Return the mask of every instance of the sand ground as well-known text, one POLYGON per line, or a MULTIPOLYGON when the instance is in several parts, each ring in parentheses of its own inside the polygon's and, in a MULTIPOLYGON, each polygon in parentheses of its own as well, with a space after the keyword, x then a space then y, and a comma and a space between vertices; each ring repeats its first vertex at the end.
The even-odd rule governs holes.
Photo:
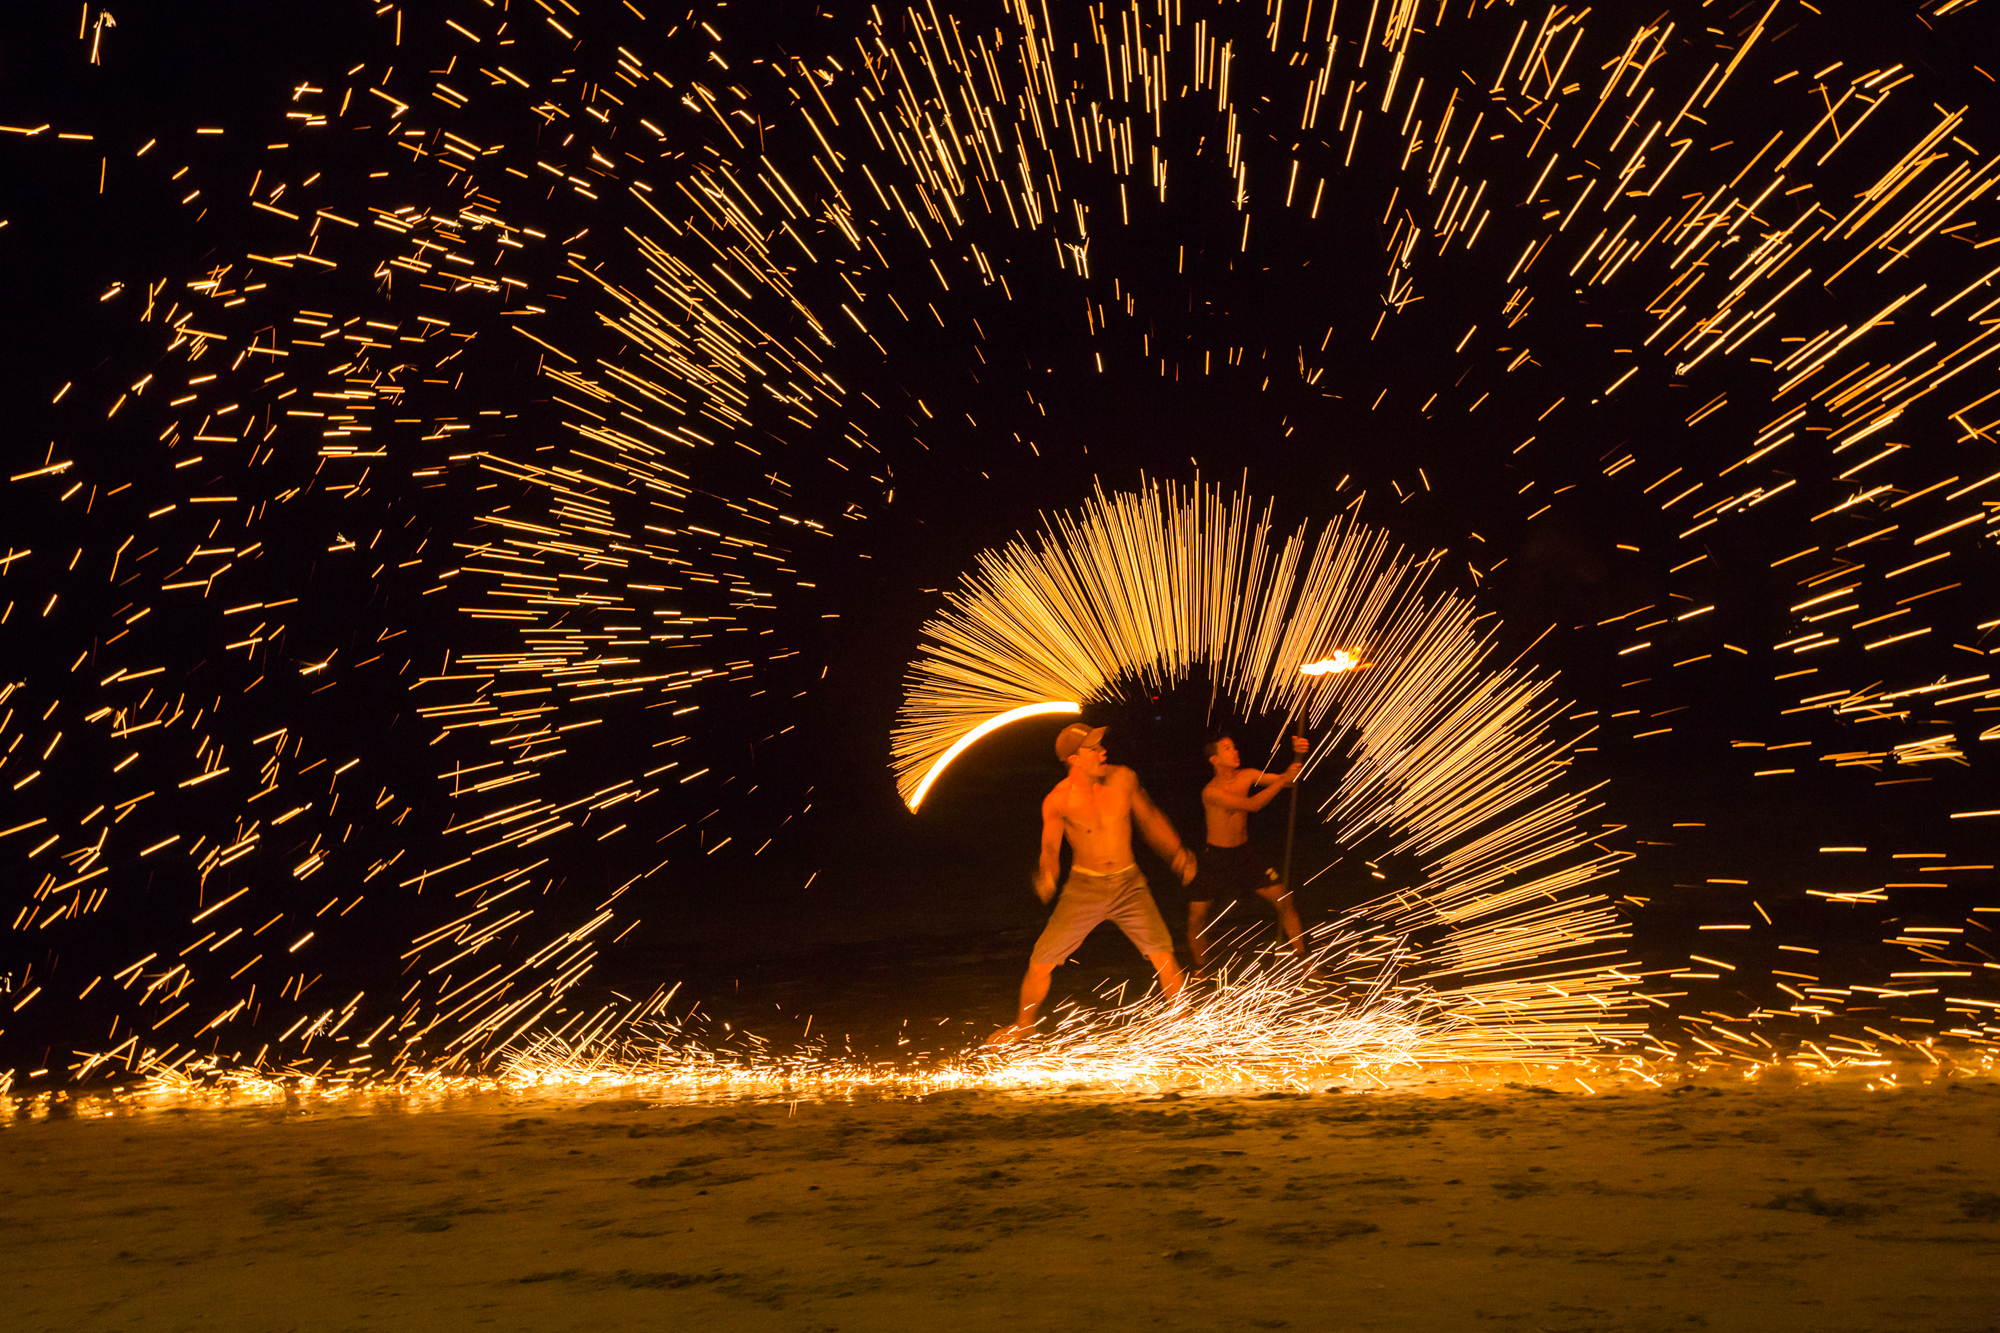
POLYGON ((1941 1078, 1901 1090, 1708 1082, 1671 1090, 1632 1086, 1602 1095, 1469 1086, 1254 1097, 951 1093, 918 1100, 674 1105, 647 1098, 476 1097, 415 1111, 264 1107, 15 1121, 0 1132, 0 1326, 16 1331, 720 1328, 808 1333, 902 1328, 1476 1330, 2000 1330, 2000 1082, 1941 1078))

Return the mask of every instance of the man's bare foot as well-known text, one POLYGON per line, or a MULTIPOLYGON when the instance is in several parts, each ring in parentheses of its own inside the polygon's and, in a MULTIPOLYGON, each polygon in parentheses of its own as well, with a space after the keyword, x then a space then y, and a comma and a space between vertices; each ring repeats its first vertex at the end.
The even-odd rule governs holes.
POLYGON ((988 1037, 983 1044, 985 1048, 994 1049, 1003 1048, 1030 1034, 1033 1030, 1033 1024, 1026 1025, 1015 1023, 999 1029, 988 1037))

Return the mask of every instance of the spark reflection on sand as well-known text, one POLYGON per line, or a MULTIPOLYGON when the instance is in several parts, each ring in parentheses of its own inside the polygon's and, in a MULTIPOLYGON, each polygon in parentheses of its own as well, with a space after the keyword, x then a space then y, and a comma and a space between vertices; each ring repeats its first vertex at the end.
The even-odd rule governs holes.
POLYGON ((974 1092, 1035 1098, 1076 1093, 1113 1097, 1302 1094, 1345 1089, 1449 1096, 1502 1090, 1592 1095, 1713 1079, 1792 1086, 1804 1078, 1888 1090, 1938 1076, 1992 1075, 1992 1052, 1949 1046, 1918 1048, 1899 1060, 1829 1054, 1811 1043, 1757 1060, 1667 1057, 1642 1045, 1642 1025, 1607 1025, 1593 1032, 1521 1032, 1510 1049, 1489 1028, 1465 1023, 1434 993, 1395 981, 1394 950, 1373 978, 1324 979, 1323 950, 1300 962, 1269 950, 1170 1003, 1154 990, 1127 1004, 1121 986, 1059 1008, 1048 1031, 1004 1049, 878 1058, 813 1039, 786 1048, 738 1027, 716 1040, 695 1009, 679 1019, 653 1011, 584 1045, 548 1035, 508 1050, 486 1072, 428 1072, 387 1079, 360 1074, 243 1067, 202 1060, 156 1071, 96 1094, 44 1093, 13 1098, 12 1118, 118 1115, 148 1110, 259 1106, 399 1111, 437 1110, 485 1097, 581 1100, 640 1097, 664 1104, 867 1101, 974 1092))

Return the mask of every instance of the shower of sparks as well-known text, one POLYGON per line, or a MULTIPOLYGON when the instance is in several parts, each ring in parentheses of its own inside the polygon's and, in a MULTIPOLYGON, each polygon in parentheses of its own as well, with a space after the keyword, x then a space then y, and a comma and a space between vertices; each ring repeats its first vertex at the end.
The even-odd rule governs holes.
MULTIPOLYGON (((1599 807, 1562 786, 1573 737, 1553 732, 1564 706, 1533 673, 1488 665, 1498 627, 1474 628, 1479 618, 1467 598, 1423 589, 1431 566, 1391 550, 1386 534, 1349 518, 1273 541, 1268 507, 1258 516, 1245 495, 1157 484, 1142 493, 1099 495, 1082 513, 1058 515, 1033 547, 1021 540, 982 556, 944 618, 925 625, 928 642, 912 673, 891 751, 906 791, 988 717, 1024 698, 1114 699, 1125 682, 1171 689, 1201 665, 1243 716, 1272 711, 1352 732, 1347 773, 1321 806, 1344 845, 1385 833, 1393 851, 1423 858, 1412 880, 1359 910, 1375 932, 1356 939, 1419 939, 1398 962, 1404 977, 1438 996, 1466 1050, 1497 1041, 1526 1050, 1588 1046, 1599 1029, 1633 1032, 1617 1016, 1643 1004, 1619 946, 1628 929, 1607 895, 1587 889, 1630 855, 1598 848, 1578 821, 1599 807), (1371 643, 1375 671, 1307 674, 1301 664, 1322 661, 1328 642, 1371 643)), ((1348 971, 1346 955, 1323 953, 1320 965, 1348 971)), ((1334 751, 1323 746, 1308 762, 1308 772, 1334 751)))
MULTIPOLYGON (((1658 568, 1651 602, 1573 633, 1631 678, 1575 715, 1600 747, 1661 747, 1705 696, 1769 694, 1768 731, 1699 764, 1765 784, 1827 783, 1826 814, 1932 780, 1940 812, 1893 849, 1829 837, 1816 887, 1780 909, 1722 863, 1708 880, 1743 897, 1668 976, 1699 997, 1648 1038, 1657 1053, 1768 1062, 1779 1023, 1827 1063, 2000 1039, 1989 907, 1930 909, 1989 883, 1993 801, 1964 779, 1992 742, 2000 488, 1995 162, 1977 144, 1989 120, 1879 49, 1795 64, 1805 39, 1841 45, 1838 24, 1791 0, 1735 12, 1682 2, 1643 22, 1572 5, 1255 3, 925 5, 824 18, 825 44, 781 53, 727 8, 560 2, 532 15, 456 0, 419 11, 381 5, 376 58, 311 74, 265 120, 233 125, 0 125, 10 155, 94 155, 93 185, 214 237, 200 271, 125 275, 100 300, 149 342, 49 389, 52 441, 3 471, 23 521, 0 548, 0 843, 17 899, 0 965, 0 1040, 35 1029, 56 1077, 171 1079, 222 1066, 335 1082, 484 1068, 528 1039, 596 1049, 633 1013, 580 1000, 579 983, 678 875, 737 870, 803 821, 812 792, 738 776, 736 741, 786 746, 821 684, 841 608, 820 584, 850 575, 906 464, 948 451, 1017 478, 1058 443, 1039 381, 998 369, 1015 299, 1086 314, 1075 374, 1136 374, 1183 391, 1244 377, 1440 424, 1521 470, 1481 503, 1529 537, 1586 505, 1618 518, 1621 551, 1658 568), (1374 284, 1374 305, 1328 317, 1313 298, 1245 325, 1191 314, 1267 261, 1301 275, 1303 258, 1374 284), (1909 956, 1830 980, 1813 957, 1816 923, 1889 906, 1884 941, 1909 956), (943 337, 1008 392, 987 396, 897 369, 943 337), (1399 331, 1428 350, 1392 387, 1352 368, 1399 331), (1700 404, 1670 422, 1607 422, 1638 393, 1674 386, 1700 404), (1540 462, 1558 430, 1604 438, 1595 468, 1540 462), (1713 553, 1783 542, 1760 581, 1719 574, 1713 553), (1317 243, 1342 219, 1377 227, 1378 252, 1317 243), (594 893, 564 871, 584 854, 619 867, 594 893), (1571 298, 1605 302, 1581 333, 1571 298)), ((1396 830, 1431 869, 1378 912, 1447 1007, 1552 1015, 1560 1045, 1637 992, 1597 951, 1622 928, 1585 886, 1626 856, 1561 785, 1553 703, 1531 676, 1484 669, 1468 600, 1415 583, 1504 578, 1511 554, 1480 534, 1411 564, 1353 518, 1271 548, 1244 508, 1155 489, 987 561, 933 649, 894 739, 903 795, 980 718, 1208 665, 1245 706, 1362 720, 1357 763, 1324 813, 1343 831, 1396 830), (1474 974, 1579 951, 1573 978, 1475 983, 1474 974), (1368 645, 1374 670, 1300 679, 1337 642, 1368 645), (1153 565, 1104 564, 1089 543, 1143 538, 1153 565), (1160 546, 1169 513, 1220 546, 1160 546), (1031 629, 979 619, 984 605, 1033 608, 1031 629), (1244 590, 1257 617, 1202 593, 1244 590)), ((1423 501, 1470 453, 1384 462, 1376 507, 1423 501)), ((114 69, 134 38, 86 8, 79 58, 114 69)), ((1949 31, 1975 0, 1924 0, 1910 12, 1949 31)))
POLYGON ((1512 998, 1488 990, 1481 998, 1441 993, 1405 980, 1413 946, 1408 935, 1383 934, 1373 903, 1321 928, 1304 960, 1266 949, 1219 975, 1213 987, 1191 988, 1171 1002, 1153 990, 1129 1004, 1120 985, 1099 996, 1103 1004, 1063 1003, 1049 1032, 1000 1053, 982 1048, 937 1059, 872 1061, 810 1041, 785 1049, 750 1033, 725 1048, 696 1039, 686 1023, 653 1018, 619 1028, 604 1041, 587 1047, 559 1040, 528 1041, 511 1051, 497 1077, 504 1085, 533 1087, 642 1086, 692 1093, 845 1095, 861 1090, 1029 1089, 1083 1082, 1132 1090, 1310 1087, 1331 1077, 1431 1065, 1555 1064, 1586 1062, 1603 1069, 1634 1067, 1644 1025, 1615 1022, 1552 1025, 1532 1009, 1532 986, 1517 987, 1512 998), (1494 1023, 1482 1009, 1491 1004, 1520 1005, 1510 1022, 1494 1023))

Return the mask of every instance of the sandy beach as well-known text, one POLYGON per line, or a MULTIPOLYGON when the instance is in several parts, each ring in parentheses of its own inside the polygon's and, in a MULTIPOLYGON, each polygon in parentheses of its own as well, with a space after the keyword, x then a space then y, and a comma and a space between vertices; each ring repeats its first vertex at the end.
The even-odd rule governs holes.
POLYGON ((840 1102, 665 1104, 652 1097, 479 1096, 405 1110, 388 1105, 166 1110, 17 1119, 0 1134, 0 1276, 11 1330, 225 1330, 727 1328, 807 1333, 911 1327, 1256 1329, 1833 1330, 1959 1333, 2000 1328, 2000 1082, 1905 1069, 1903 1086, 1717 1079, 1583 1091, 1438 1083, 1306 1094, 1121 1096, 1101 1089, 840 1102))

